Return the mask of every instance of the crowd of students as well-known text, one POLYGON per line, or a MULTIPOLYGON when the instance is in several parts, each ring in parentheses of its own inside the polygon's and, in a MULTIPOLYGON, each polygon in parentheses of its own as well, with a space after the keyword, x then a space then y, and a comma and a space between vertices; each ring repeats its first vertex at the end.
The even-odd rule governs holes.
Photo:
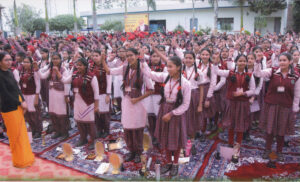
POLYGON ((105 138, 110 134, 109 127, 112 113, 117 114, 121 112, 121 120, 124 130, 124 139, 129 151, 124 160, 139 163, 143 148, 143 134, 146 126, 151 136, 153 143, 166 151, 167 164, 162 167, 161 173, 170 172, 173 176, 178 174, 178 160, 181 149, 185 148, 188 139, 193 143, 197 140, 205 141, 208 133, 215 131, 219 128, 228 129, 228 147, 251 140, 249 133, 250 129, 260 129, 265 133, 266 145, 263 156, 266 160, 271 152, 271 147, 276 137, 278 161, 283 161, 282 150, 284 142, 284 136, 294 134, 296 116, 299 111, 300 88, 299 73, 299 53, 300 35, 290 32, 283 35, 269 34, 262 36, 256 34, 248 35, 242 33, 234 34, 219 33, 214 35, 199 36, 177 32, 155 33, 136 32, 127 34, 121 33, 102 33, 62 37, 43 35, 39 38, 31 37, 1 38, 0 43, 0 67, 3 73, 0 77, 0 92, 2 103, 2 115, 6 113, 3 101, 9 102, 5 90, 11 86, 4 84, 4 64, 8 65, 9 69, 18 84, 19 94, 28 105, 21 104, 26 111, 24 120, 28 123, 34 139, 40 138, 43 129, 41 117, 50 117, 50 126, 46 132, 53 133, 52 138, 68 139, 68 132, 71 127, 70 116, 74 118, 80 134, 80 139, 76 145, 77 147, 88 144, 88 135, 90 140, 88 149, 94 149, 94 142, 98 137, 105 138))

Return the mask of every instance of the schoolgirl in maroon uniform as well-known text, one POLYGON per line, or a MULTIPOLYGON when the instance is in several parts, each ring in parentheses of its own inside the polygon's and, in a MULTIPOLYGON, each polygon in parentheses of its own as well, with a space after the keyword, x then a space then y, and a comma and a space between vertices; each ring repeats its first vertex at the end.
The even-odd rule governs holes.
POLYGON ((52 137, 52 139, 57 139, 55 138, 61 137, 65 139, 69 137, 68 130, 67 113, 66 96, 69 95, 69 91, 67 85, 60 81, 59 76, 61 74, 65 75, 69 75, 69 73, 62 65, 61 55, 59 53, 55 52, 53 52, 51 58, 51 62, 50 64, 46 66, 46 70, 41 68, 38 72, 38 76, 39 75, 41 79, 47 79, 49 83, 49 112, 55 134, 52 137))
MULTIPOLYGON (((263 106, 263 96, 261 93, 261 92, 263 85, 263 79, 255 76, 256 75, 252 75, 254 76, 255 84, 255 88, 256 86, 254 93, 250 99, 250 108, 251 112, 250 117, 250 125, 249 130, 244 133, 243 138, 244 140, 249 141, 250 139, 249 131, 252 126, 252 123, 256 125, 256 123, 258 123, 262 114, 261 112, 260 112, 263 106), (252 107, 252 111, 251 109, 252 107)), ((247 55, 248 64, 247 62, 247 64, 248 72, 253 74, 254 71, 254 65, 256 58, 255 54, 251 53, 247 55)))
POLYGON ((260 123, 260 127, 266 132, 266 147, 263 156, 264 160, 265 159, 269 158, 274 137, 276 137, 277 149, 277 155, 279 161, 284 161, 282 153, 282 150, 284 142, 284 135, 293 135, 295 128, 295 113, 299 112, 300 89, 300 85, 299 76, 294 70, 292 64, 292 56, 288 53, 282 53, 279 57, 279 68, 269 68, 262 70, 259 61, 256 62, 254 74, 258 77, 266 78, 270 78, 270 83, 264 100, 265 104, 263 110, 265 114, 264 115, 263 119, 260 123))
POLYGON ((23 95, 28 107, 28 109, 24 116, 26 121, 28 122, 31 129, 33 138, 39 138, 41 137, 42 129, 42 122, 39 117, 40 111, 39 107, 38 109, 39 98, 40 88, 41 90, 40 80, 37 72, 34 72, 33 65, 33 61, 31 57, 25 57, 23 61, 23 65, 21 70, 20 73, 20 79, 19 84, 23 95))
POLYGON ((59 74, 58 78, 59 77, 63 83, 72 85, 71 87, 74 94, 75 94, 74 105, 74 119, 77 123, 77 125, 80 135, 80 140, 77 142, 76 147, 82 146, 88 143, 87 137, 90 136, 91 142, 87 149, 91 149, 90 150, 94 149, 94 142, 96 138, 95 113, 96 115, 99 111, 99 100, 98 102, 99 94, 99 87, 98 83, 97 78, 92 72, 89 72, 88 66, 88 62, 83 58, 79 58, 76 62, 77 71, 72 73, 72 75, 63 75, 59 74))
MULTIPOLYGON (((123 75, 114 75, 113 78, 113 97, 115 100, 117 104, 118 109, 121 110, 121 105, 123 94, 123 92, 121 88, 122 83, 123 79, 123 75)), ((127 64, 126 57, 126 49, 124 47, 120 47, 117 51, 117 55, 116 60, 117 58, 117 64, 116 62, 117 67, 124 65, 122 64, 127 64)))
POLYGON ((203 115, 202 126, 200 136, 200 140, 203 141, 205 140, 205 132, 207 128, 207 122, 209 122, 209 127, 208 129, 212 128, 213 123, 212 120, 216 114, 215 101, 213 96, 214 88, 216 84, 216 75, 211 73, 211 66, 212 68, 211 59, 211 53, 209 49, 207 48, 203 48, 200 53, 200 57, 201 59, 199 63, 198 67, 203 77, 201 84, 202 87, 203 85, 203 103, 202 101, 203 115))
POLYGON ((188 81, 190 83, 191 89, 191 99, 189 107, 187 111, 186 112, 186 122, 187 134, 189 138, 193 140, 197 131, 201 130, 203 117, 202 113, 203 107, 202 109, 203 97, 203 88, 200 88, 201 78, 201 73, 199 69, 197 68, 196 63, 196 58, 194 53, 190 51, 186 51, 185 53, 184 51, 184 63, 183 67, 182 74, 188 81))
MULTIPOLYGON (((216 109, 216 113, 214 117, 214 123, 211 129, 211 131, 215 131, 217 128, 218 122, 220 117, 222 113, 225 113, 226 107, 228 105, 226 99, 227 98, 221 98, 226 96, 226 79, 225 77, 217 76, 216 86, 215 86, 213 95, 215 100, 216 106, 215 104, 216 109)), ((212 60, 213 64, 218 65, 219 69, 226 70, 227 66, 227 63, 225 68, 222 64, 220 60, 220 51, 219 53, 216 49, 214 52, 213 50, 212 60)))
POLYGON ((178 161, 180 153, 180 149, 184 148, 187 142, 185 113, 188 109, 190 104, 191 95, 191 91, 189 82, 182 76, 182 64, 180 58, 176 56, 169 59, 162 54, 154 47, 152 48, 167 64, 168 73, 164 72, 156 72, 152 71, 144 62, 143 67, 143 73, 150 77, 153 81, 162 83, 164 84, 161 90, 162 99, 160 103, 160 106, 156 124, 155 136, 163 149, 167 151, 166 152, 167 164, 161 168, 161 173, 163 174, 170 171, 171 176, 176 176, 178 173, 178 161), (172 162, 172 152, 174 156, 174 160, 172 162))
MULTIPOLYGON (((41 79, 41 90, 40 95, 41 93, 42 102, 44 107, 44 111, 43 116, 48 116, 49 108, 49 81, 46 79, 41 79), (46 109, 47 107, 47 111, 46 109)), ((42 58, 40 62, 38 62, 38 66, 41 71, 44 72, 47 68, 46 66, 50 64, 49 57, 49 50, 45 48, 44 48, 42 49, 41 50, 41 54, 42 58)), ((50 130, 49 131, 50 133, 50 130)))
POLYGON ((228 85, 227 90, 227 98, 229 101, 229 105, 226 110, 223 120, 223 127, 229 129, 228 136, 228 140, 229 146, 233 147, 234 143, 234 133, 237 136, 236 141, 240 146, 243 138, 243 133, 248 130, 250 123, 249 114, 250 116, 250 107, 249 98, 253 95, 255 88, 255 82, 253 77, 251 73, 248 73, 247 68, 247 57, 244 55, 238 55, 235 60, 236 64, 234 71, 226 70, 220 70, 215 64, 214 69, 214 73, 220 76, 226 77, 228 85))
POLYGON ((97 127, 98 135, 98 136, 102 138, 106 138, 109 134, 110 120, 110 103, 111 87, 112 83, 111 76, 106 74, 106 72, 102 64, 101 55, 101 51, 99 50, 94 50, 92 53, 91 57, 94 64, 90 66, 90 72, 91 72, 97 77, 99 89, 99 113, 96 113, 95 118, 95 123, 97 127))
MULTIPOLYGON (((156 143, 156 139, 154 136, 154 134, 156 126, 156 122, 159 109, 159 102, 161 99, 160 91, 163 84, 156 82, 154 84, 154 93, 145 99, 145 106, 148 114, 149 132, 153 140, 153 143, 156 143)), ((165 66, 162 62, 160 56, 159 58, 158 54, 153 51, 151 51, 150 54, 150 58, 148 64, 151 70, 157 72, 163 72, 165 67, 165 66)))
POLYGON ((139 163, 141 161, 140 156, 143 151, 143 135, 144 129, 146 125, 147 116, 147 112, 143 104, 142 100, 150 95, 153 91, 153 86, 152 82, 148 77, 144 76, 141 70, 141 66, 140 59, 138 59, 139 55, 138 51, 133 48, 129 48, 126 53, 128 64, 115 68, 109 69, 103 58, 103 62, 107 73, 113 75, 124 75, 122 88, 123 90, 124 96, 122 100, 122 111, 121 122, 123 126, 125 135, 124 138, 129 151, 126 155, 125 160, 126 162, 134 160, 135 163, 139 163), (144 95, 142 95, 142 86, 144 83, 149 91, 146 91, 144 95))
POLYGON ((272 60, 271 60, 274 53, 271 49, 271 43, 268 39, 264 39, 262 42, 262 47, 264 56, 266 57, 267 67, 271 67, 272 65, 272 60))

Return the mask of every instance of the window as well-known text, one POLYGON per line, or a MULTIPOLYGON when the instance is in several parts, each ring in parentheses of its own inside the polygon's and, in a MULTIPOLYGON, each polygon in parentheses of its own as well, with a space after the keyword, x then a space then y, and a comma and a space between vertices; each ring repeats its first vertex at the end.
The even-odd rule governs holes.
POLYGON ((233 30, 233 26, 234 20, 233 18, 218 18, 217 22, 218 26, 218 29, 224 31, 231 31, 233 30))

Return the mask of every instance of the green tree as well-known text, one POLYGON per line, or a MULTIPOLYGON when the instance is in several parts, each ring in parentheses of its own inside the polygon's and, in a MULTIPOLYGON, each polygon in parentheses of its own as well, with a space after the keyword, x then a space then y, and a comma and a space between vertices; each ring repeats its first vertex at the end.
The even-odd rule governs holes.
MULTIPOLYGON (((70 31, 74 29, 75 18, 74 17, 72 14, 69 14, 65 15, 59 15, 55 17, 50 19, 50 28, 51 30, 60 31, 66 31, 64 30, 70 31)), ((76 18, 78 22, 77 22, 79 30, 84 24, 84 20, 81 18, 76 18)))
POLYGON ((299 31, 300 33, 300 1, 294 1, 293 4, 293 25, 294 31, 298 33, 299 31))
POLYGON ((46 30, 46 22, 44 18, 37 18, 33 20, 32 25, 33 23, 32 30, 28 31, 31 33, 33 33, 37 30, 42 30, 40 31, 45 32, 46 30))
POLYGON ((11 27, 11 28, 15 30, 17 26, 18 27, 23 31, 33 33, 34 26, 33 25, 34 20, 40 17, 40 11, 38 11, 32 7, 28 5, 24 4, 21 4, 21 5, 15 8, 11 9, 9 9, 10 13, 10 17, 8 23, 11 27))
POLYGON ((267 26, 266 17, 267 16, 273 13, 286 8, 287 6, 286 0, 248 0, 249 7, 250 11, 254 12, 259 14, 260 16, 255 18, 255 28, 261 31, 261 29, 267 26))
POLYGON ((124 30, 124 25, 123 21, 117 20, 106 20, 104 24, 102 24, 100 28, 102 29, 100 30, 112 31, 116 31, 120 32, 124 30))

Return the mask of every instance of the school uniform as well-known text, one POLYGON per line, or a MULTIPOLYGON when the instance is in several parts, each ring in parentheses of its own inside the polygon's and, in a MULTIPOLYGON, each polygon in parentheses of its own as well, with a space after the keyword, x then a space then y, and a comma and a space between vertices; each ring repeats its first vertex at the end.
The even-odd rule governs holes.
MULTIPOLYGON (((41 79, 45 79, 48 80, 49 84, 49 112, 50 116, 53 126, 55 132, 61 135, 68 135, 67 111, 67 106, 65 100, 65 96, 69 96, 69 91, 66 84, 62 83, 57 77, 55 73, 47 66, 49 68, 44 72, 41 70, 38 71, 38 74, 41 79)), ((69 73, 65 68, 61 67, 59 71, 60 71, 61 74, 65 76, 69 74, 69 73)))
POLYGON ((183 75, 187 80, 190 84, 191 90, 191 99, 188 110, 187 110, 185 114, 186 118, 186 123, 187 135, 191 137, 193 137, 197 131, 198 131, 203 127, 202 124, 203 117, 202 113, 199 113, 197 109, 198 109, 200 97, 200 91, 199 86, 202 81, 201 78, 203 76, 198 68, 195 72, 195 70, 194 66, 190 66, 192 67, 186 67, 183 71, 183 75), (194 79, 198 76, 197 80, 194 79))
POLYGON ((297 73, 291 74, 290 70, 287 77, 283 77, 282 73, 280 68, 269 68, 262 71, 260 64, 255 64, 255 69, 254 74, 259 77, 265 77, 270 78, 269 88, 267 92, 264 100, 265 104, 264 109, 264 118, 260 124, 261 128, 268 134, 279 135, 279 136, 290 135, 294 133, 294 120, 295 122, 294 113, 299 111, 300 85, 299 76, 297 73))
MULTIPOLYGON (((136 98, 142 96, 142 84, 145 84, 147 89, 153 90, 154 88, 151 80, 147 77, 143 75, 142 70, 140 70, 140 77, 139 79, 141 83, 141 88, 136 88, 135 83, 137 79, 137 70, 132 69, 130 68, 127 76, 124 80, 124 96, 122 100, 122 111, 121 122, 123 126, 124 130, 124 138, 127 146, 130 152, 139 155, 143 152, 143 137, 144 127, 146 126, 147 116, 147 112, 142 101, 138 102, 135 104, 131 104, 131 98, 136 98)), ((117 68, 110 69, 110 75, 125 75, 127 65, 123 65, 117 68)))
POLYGON ((299 74, 300 74, 300 64, 293 64, 294 70, 296 72, 299 74))
POLYGON ((264 116, 260 123, 260 128, 266 132, 266 149, 263 158, 268 158, 270 152, 272 147, 273 139, 276 135, 277 150, 278 156, 278 160, 283 160, 282 154, 282 150, 284 142, 284 136, 294 134, 295 128, 295 113, 299 112, 300 89, 300 85, 299 76, 296 72, 292 74, 290 69, 288 73, 285 78, 280 69, 274 68, 269 68, 261 71, 261 64, 255 64, 254 74, 259 77, 270 78, 270 82, 269 87, 264 100, 265 104, 263 110, 264 116))
MULTIPOLYGON (((254 111, 251 111, 250 117, 251 121, 256 121, 260 120, 261 112, 260 112, 263 106, 263 97, 261 92, 263 85, 263 78, 255 77, 257 76, 253 75, 254 77, 256 87, 253 96, 255 97, 254 102, 250 105, 250 109, 252 106, 253 110, 254 111)), ((249 72, 253 73, 254 70, 252 70, 252 71, 248 69, 249 72)))
MULTIPOLYGON (((215 103, 216 105, 215 100, 213 96, 214 89, 216 84, 216 75, 214 74, 213 73, 211 69, 211 73, 210 78, 208 75, 207 77, 208 67, 211 67, 210 69, 212 68, 210 62, 206 65, 205 65, 201 63, 198 66, 199 69, 203 76, 202 82, 200 83, 203 87, 203 123, 206 123, 205 117, 206 118, 212 118, 215 116, 216 112, 215 103), (209 100, 210 104, 211 105, 207 108, 204 106, 205 100, 209 100)), ((205 124, 203 124, 204 127, 205 124)))
MULTIPOLYGON (((227 103, 226 99, 222 98, 224 96, 224 92, 226 95, 226 79, 225 77, 221 77, 217 75, 217 79, 215 88, 214 89, 214 97, 216 105, 215 104, 216 109, 216 112, 221 112, 221 113, 225 112, 226 107, 227 103)), ((221 63, 218 65, 219 69, 226 70, 227 70, 226 67, 224 67, 221 63)))
POLYGON ((24 116, 25 117, 25 121, 27 121, 30 126, 33 136, 37 134, 41 136, 42 128, 42 122, 39 117, 40 111, 39 107, 35 107, 34 103, 36 95, 39 95, 41 89, 40 80, 40 79, 37 72, 33 72, 32 70, 28 71, 22 70, 20 76, 20 80, 19 84, 23 95, 28 107, 28 109, 24 116))
MULTIPOLYGON (((154 134, 156 126, 156 122, 158 114, 159 109, 159 105, 161 98, 160 92, 162 85, 161 83, 155 82, 154 83, 154 93, 146 98, 144 100, 144 105, 147 111, 148 115, 148 121, 149 127, 148 125, 149 132, 152 138, 154 138, 154 134)), ((152 71, 159 72, 163 72, 165 67, 166 66, 162 63, 157 64, 159 65, 151 65, 150 63, 150 68, 152 71)))
POLYGON ((249 114, 250 116, 250 108, 249 97, 254 94, 255 87, 255 83, 254 78, 251 73, 244 72, 240 73, 234 71, 226 70, 220 70, 217 66, 213 66, 213 72, 216 74, 227 78, 228 87, 227 88, 227 92, 226 96, 229 101, 229 105, 226 110, 222 123, 224 128, 229 128, 229 145, 233 145, 234 136, 234 132, 237 133, 237 142, 241 145, 243 133, 247 131, 249 127, 250 123, 249 114), (233 93, 239 90, 241 90, 246 93, 246 96, 233 97, 233 93), (247 75, 250 79, 248 83, 245 79, 247 75), (232 81, 233 77, 235 77, 235 81, 232 81))
MULTIPOLYGON (((46 79, 41 79, 41 92, 40 92, 42 100, 47 107, 48 107, 48 112, 49 110, 49 81, 46 79)), ((40 71, 44 72, 48 69, 49 61, 47 60, 41 60, 39 63, 39 67, 40 71)))
MULTIPOLYGON (((114 75, 112 76, 113 92, 113 98, 117 98, 121 99, 123 96, 123 92, 121 88, 121 86, 123 82, 123 75, 114 75)), ((107 65, 111 68, 116 68, 123 65, 125 63, 120 60, 122 59, 116 58, 112 61, 112 63, 107 65)))
POLYGON ((97 131, 101 133, 105 133, 109 134, 110 120, 110 102, 106 104, 105 100, 106 96, 111 94, 111 86, 112 80, 110 75, 107 75, 104 69, 102 64, 100 65, 96 65, 95 63, 91 66, 90 71, 97 77, 99 89, 99 113, 95 113, 95 123, 97 127, 97 131))
MULTIPOLYGON (((181 148, 185 148, 187 140, 186 125, 186 121, 184 113, 188 110, 190 104, 191 96, 191 91, 190 84, 182 75, 181 82, 181 89, 183 96, 183 103, 175 109, 175 104, 177 96, 179 84, 179 80, 175 80, 170 78, 167 83, 164 84, 164 92, 165 100, 160 106, 156 124, 155 136, 163 149, 166 149, 170 151, 176 151, 181 148), (166 114, 171 112, 173 115, 171 121, 167 122, 162 121, 162 117, 166 114)), ((168 73, 162 72, 154 72, 144 63, 143 73, 150 77, 154 82, 164 83, 168 76, 168 73)))
POLYGON ((87 143, 87 137, 89 134, 92 144, 96 138, 95 113, 94 115, 94 102, 99 99, 99 87, 97 78, 94 74, 90 72, 82 75, 77 72, 73 72, 73 74, 62 77, 61 81, 66 84, 71 83, 72 85, 72 90, 75 95, 74 104, 74 119, 77 123, 77 125, 80 135, 80 142, 87 143))

